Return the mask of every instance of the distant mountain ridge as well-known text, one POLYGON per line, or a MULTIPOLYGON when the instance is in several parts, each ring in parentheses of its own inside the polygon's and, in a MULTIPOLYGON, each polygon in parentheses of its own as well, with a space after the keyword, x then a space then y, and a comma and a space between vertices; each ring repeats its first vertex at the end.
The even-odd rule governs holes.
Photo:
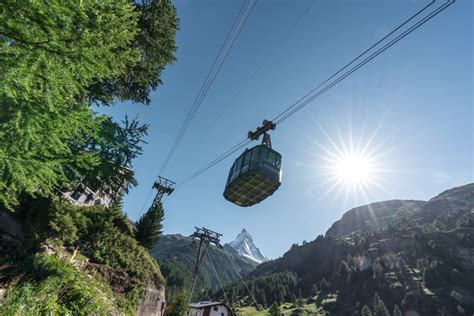
MULTIPOLYGON (((170 235, 162 235, 157 245, 152 248, 150 252, 160 265, 160 268, 167 282, 167 296, 171 295, 180 288, 188 288, 192 277, 192 272, 196 259, 197 251, 189 246, 193 239, 179 234, 172 234, 170 235)), ((217 271, 221 282, 226 285, 239 280, 239 275, 244 276, 254 270, 257 265, 255 261, 246 257, 238 255, 235 251, 221 250, 213 246, 207 247, 208 255, 206 253, 199 272, 196 287, 196 294, 209 290, 220 283, 209 260, 210 257, 217 271)))
POLYGON ((399 219, 421 211, 425 201, 409 200, 388 200, 369 204, 354 208, 344 213, 341 219, 333 223, 326 233, 326 236, 337 237, 347 235, 358 232, 362 232, 373 231, 387 228, 388 224, 399 219))
MULTIPOLYGON (((228 287, 227 291, 234 294, 234 301, 250 304, 246 287, 253 289, 258 304, 269 306, 272 302, 291 302, 295 294, 310 299, 332 315, 360 315, 363 309, 371 309, 377 316, 383 304, 390 312, 401 311, 407 315, 474 315, 474 184, 466 184, 443 192, 426 202, 396 200, 374 203, 349 210, 327 231, 326 236, 320 235, 314 240, 299 246, 295 245, 280 258, 261 264, 246 277, 246 286, 236 283, 228 287)), ((213 299, 220 299, 220 294, 216 293, 213 299)))
POLYGON ((267 257, 266 257, 254 243, 251 234, 244 228, 237 236, 235 240, 231 242, 224 245, 224 249, 230 252, 249 259, 253 261, 258 264, 271 260, 267 257))
POLYGON ((391 200, 373 203, 354 208, 344 213, 341 219, 333 223, 326 233, 326 236, 335 237, 339 237, 352 234, 359 232, 370 232, 387 229, 389 225, 404 221, 410 222, 412 226, 421 225, 427 222, 433 221, 448 210, 451 210, 464 207, 470 203, 474 203, 474 184, 470 184, 463 186, 454 188, 443 192, 428 201, 410 200, 391 200))

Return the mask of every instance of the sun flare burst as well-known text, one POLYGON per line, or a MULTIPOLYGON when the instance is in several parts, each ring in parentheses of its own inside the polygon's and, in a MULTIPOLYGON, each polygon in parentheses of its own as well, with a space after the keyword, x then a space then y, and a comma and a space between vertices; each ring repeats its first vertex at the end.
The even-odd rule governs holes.
POLYGON ((368 137, 361 136, 354 138, 353 131, 349 129, 346 134, 342 133, 336 129, 336 136, 331 137, 321 127, 320 129, 325 138, 325 141, 312 141, 317 145, 315 150, 312 154, 317 158, 313 165, 316 169, 316 178, 322 179, 314 190, 321 189, 324 191, 319 195, 320 199, 330 193, 337 201, 343 194, 345 202, 350 198, 369 203, 383 195, 384 197, 391 196, 390 192, 383 186, 389 182, 386 176, 391 171, 387 169, 387 155, 392 149, 384 148, 384 142, 375 143, 376 133, 374 133, 368 137))
POLYGON ((370 180, 373 170, 371 163, 371 159, 367 157, 357 154, 351 154, 351 155, 340 157, 334 161, 334 166, 330 167, 334 170, 334 175, 344 182, 349 184, 353 184, 364 183, 370 180))

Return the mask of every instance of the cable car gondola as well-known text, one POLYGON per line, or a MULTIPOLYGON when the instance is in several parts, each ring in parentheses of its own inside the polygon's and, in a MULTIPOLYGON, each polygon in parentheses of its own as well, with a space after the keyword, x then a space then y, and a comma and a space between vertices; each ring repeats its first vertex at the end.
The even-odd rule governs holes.
POLYGON ((271 148, 270 134, 265 133, 270 129, 275 129, 275 124, 270 121, 264 120, 262 127, 259 127, 256 132, 249 132, 249 137, 252 141, 258 139, 261 134, 263 138, 262 144, 246 150, 236 159, 229 172, 224 193, 225 199, 237 205, 244 207, 252 206, 264 200, 275 192, 279 187, 281 183, 281 164, 282 156, 276 151, 271 148))

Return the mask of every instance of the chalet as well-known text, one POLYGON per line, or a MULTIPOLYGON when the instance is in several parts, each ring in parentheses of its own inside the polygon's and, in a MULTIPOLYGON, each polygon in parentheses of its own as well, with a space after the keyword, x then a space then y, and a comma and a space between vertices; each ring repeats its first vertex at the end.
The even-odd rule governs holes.
POLYGON ((192 303, 189 305, 189 309, 188 316, 229 316, 233 315, 231 309, 224 303, 220 302, 216 302, 202 301, 204 302, 192 303))
MULTIPOLYGON (((128 185, 128 182, 124 182, 122 187, 118 192, 112 193, 111 188, 106 185, 98 178, 94 179, 94 181, 86 181, 83 177, 81 180, 77 181, 71 189, 66 189, 61 191, 62 198, 76 205, 82 206, 103 205, 101 206, 111 207, 114 201, 128 185)), ((134 173, 132 170, 123 166, 119 172, 130 176, 134 173)))

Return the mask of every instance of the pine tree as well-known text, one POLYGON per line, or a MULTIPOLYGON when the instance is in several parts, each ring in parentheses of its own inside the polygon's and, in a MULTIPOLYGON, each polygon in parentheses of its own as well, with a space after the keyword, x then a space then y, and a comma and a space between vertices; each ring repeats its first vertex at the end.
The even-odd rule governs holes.
POLYGON ((145 248, 150 249, 157 243, 162 232, 163 227, 162 222, 164 218, 164 211, 162 205, 159 201, 153 205, 149 209, 139 220, 136 225, 136 232, 135 236, 138 242, 145 248))
POLYGON ((318 293, 318 288, 316 284, 313 284, 312 291, 312 295, 313 297, 317 295, 318 293))
POLYGON ((384 303, 379 296, 377 292, 375 292, 374 299, 374 303, 373 309, 374 307, 374 316, 390 316, 390 314, 387 308, 384 303))
POLYGON ((361 316, 373 316, 371 311, 369 307, 366 305, 365 304, 361 311, 361 316))
POLYGON ((168 314, 170 316, 182 316, 187 315, 188 307, 188 296, 186 291, 184 290, 179 291, 173 298, 172 297, 170 310, 168 314))
POLYGON ((395 304, 394 307, 393 316, 403 316, 397 304, 395 304))
POLYGON ((281 311, 279 307, 279 306, 276 301, 275 301, 272 305, 269 310, 269 314, 272 316, 281 316, 281 311))

